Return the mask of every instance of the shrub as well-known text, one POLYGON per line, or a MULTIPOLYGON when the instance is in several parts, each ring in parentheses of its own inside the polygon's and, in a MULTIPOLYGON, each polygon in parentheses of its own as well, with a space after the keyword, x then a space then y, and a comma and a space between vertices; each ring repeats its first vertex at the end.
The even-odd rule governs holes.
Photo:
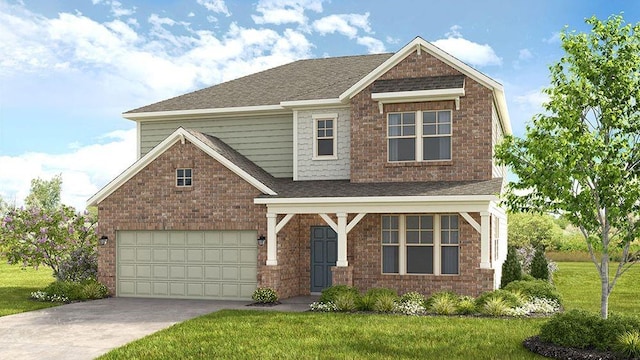
POLYGON ((434 313, 440 315, 451 315, 455 313, 457 306, 457 298, 449 296, 439 296, 434 298, 430 305, 429 310, 434 313))
POLYGON ((373 306, 373 310, 377 312, 382 312, 387 313, 393 311, 395 307, 395 304, 398 299, 397 295, 388 293, 381 293, 377 298, 373 306))
POLYGON ((533 314, 551 314, 560 311, 560 304, 556 300, 552 300, 544 298, 534 298, 526 302, 521 306, 515 308, 510 311, 510 315, 517 316, 525 316, 533 314))
POLYGON ((472 314, 477 312, 475 301, 472 297, 464 296, 460 298, 456 308, 456 313, 463 315, 465 315, 472 314))
POLYGON ((350 312, 356 310, 356 303, 357 299, 353 292, 347 291, 337 293, 335 297, 333 302, 337 310, 337 311, 350 312))
POLYGON ((81 282, 61 281, 55 281, 41 291, 38 291, 31 294, 31 298, 35 300, 42 301, 63 302, 80 301, 103 298, 108 296, 108 289, 102 284, 97 281, 92 279, 81 282))
POLYGON ((58 271, 56 275, 57 280, 64 281, 70 281, 81 282, 83 281, 97 278, 97 272, 98 268, 97 263, 97 252, 95 246, 82 246, 72 250, 69 256, 60 261, 58 271))
POLYGON ((530 281, 537 280, 534 277, 529 274, 523 274, 522 277, 521 281, 530 281))
POLYGON ((483 293, 476 300, 476 305, 479 309, 483 308, 486 303, 490 300, 496 298, 500 298, 505 302, 508 307, 513 308, 517 307, 522 305, 521 299, 513 293, 509 291, 502 289, 492 291, 483 293))
POLYGON ((364 295, 360 296, 358 300, 357 305, 358 310, 363 311, 374 311, 374 306, 379 296, 384 294, 388 296, 392 296, 396 297, 397 295, 395 291, 391 289, 385 288, 370 288, 364 295))
POLYGON ((314 302, 310 305, 310 309, 311 311, 322 312, 329 312, 338 311, 335 305, 331 302, 325 303, 318 302, 314 302))
POLYGON ((439 301, 439 298, 443 298, 441 297, 447 298, 452 301, 456 304, 457 304, 459 297, 457 294, 451 291, 440 291, 442 292, 437 292, 431 295, 425 302, 425 307, 429 309, 432 305, 434 302, 439 301))
POLYGON ((417 292, 407 292, 400 297, 400 302, 407 303, 418 303, 424 306, 425 298, 423 295, 417 292))
POLYGON ((107 287, 103 284, 93 279, 85 280, 82 284, 82 288, 81 292, 83 298, 90 300, 99 299, 104 298, 108 296, 108 291, 107 287))
POLYGON ((492 316, 499 316, 510 315, 511 308, 508 303, 503 298, 499 297, 494 297, 487 299, 480 311, 484 314, 492 316))
POLYGON ((501 288, 506 286, 509 283, 513 281, 521 280, 522 276, 522 269, 519 261, 517 255, 516 250, 513 246, 509 246, 506 259, 502 266, 502 271, 501 288))
POLYGON ((252 298, 255 302, 265 304, 274 303, 278 301, 278 296, 275 290, 268 288, 258 288, 253 292, 252 298))
POLYGON ((602 319, 598 315, 582 310, 572 310, 567 312, 555 314, 549 321, 542 325, 539 336, 542 341, 548 342, 562 346, 580 348, 588 348, 594 346, 599 335, 598 332, 602 319))
POLYGON ((609 315, 607 319, 601 322, 598 332, 600 335, 599 341, 594 344, 594 346, 600 349, 611 349, 615 347, 618 341, 618 338, 628 331, 640 331, 640 319, 636 317, 621 315, 613 313, 609 315))
POLYGON ((518 291, 527 296, 529 300, 536 298, 543 298, 556 301, 562 306, 562 299, 560 293, 556 290, 555 286, 546 281, 541 280, 526 281, 525 280, 511 282, 503 289, 512 292, 518 291))
POLYGON ((408 315, 419 315, 424 314, 426 309, 421 301, 417 301, 414 299, 404 301, 396 302, 394 308, 394 312, 403 314, 408 315))
POLYGON ((359 293, 356 288, 345 285, 335 285, 322 290, 321 295, 318 301, 322 303, 335 302, 335 299, 338 294, 344 292, 349 292, 353 294, 355 298, 359 297, 359 293))
POLYGON ((627 358, 633 358, 635 359, 640 358, 640 332, 636 330, 634 331, 628 331, 618 336, 614 349, 623 356, 627 358))
POLYGON ((549 265, 543 250, 539 246, 536 251, 531 263, 531 274, 534 278, 546 281, 550 280, 549 279, 549 265))

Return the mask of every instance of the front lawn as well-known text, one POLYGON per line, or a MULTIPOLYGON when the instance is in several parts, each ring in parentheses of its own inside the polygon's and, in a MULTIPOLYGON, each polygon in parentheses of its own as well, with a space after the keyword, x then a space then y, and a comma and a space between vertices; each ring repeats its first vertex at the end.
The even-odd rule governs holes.
POLYGON ((530 359, 543 358, 529 352, 521 346, 522 340, 537 333, 544 319, 501 319, 446 317, 411 317, 399 315, 382 315, 327 313, 285 313, 258 311, 237 311, 225 310, 197 318, 171 327, 108 353, 99 359, 169 359, 173 358, 188 359, 316 359, 414 359, 437 358, 460 359, 482 359, 507 358, 530 359))
POLYGON ((35 291, 40 290, 54 281, 51 270, 44 267, 37 270, 30 268, 22 269, 20 265, 8 265, 5 259, 0 259, 0 316, 2 316, 29 311, 56 306, 60 303, 47 303, 34 301, 30 300, 30 294, 35 291))

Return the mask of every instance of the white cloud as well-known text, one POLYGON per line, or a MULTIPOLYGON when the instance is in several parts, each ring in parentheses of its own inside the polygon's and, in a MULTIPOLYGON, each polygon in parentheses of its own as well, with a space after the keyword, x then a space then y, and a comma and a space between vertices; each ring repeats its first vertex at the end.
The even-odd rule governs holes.
POLYGON ((225 0, 197 0, 197 3, 203 6, 208 10, 217 13, 225 14, 227 17, 231 15, 224 1, 225 0))
POLYGON ((479 44, 463 38, 461 32, 460 34, 461 26, 455 25, 450 28, 450 31, 445 34, 446 38, 434 41, 433 44, 468 64, 476 66, 501 65, 502 63, 502 58, 498 57, 493 49, 487 44, 479 44))
POLYGON ((357 43, 359 44, 367 47, 369 53, 372 54, 377 53, 381 53, 385 52, 385 47, 383 42, 379 40, 372 37, 366 36, 362 37, 358 37, 357 39, 357 43))
POLYGON ((257 5, 256 11, 262 15, 252 15, 253 21, 257 24, 273 24, 278 25, 292 23, 296 23, 304 27, 307 23, 308 19, 304 14, 307 10, 319 13, 323 11, 322 4, 323 0, 260 0, 257 5))
POLYGON ((334 33, 339 33, 352 39, 357 36, 359 29, 363 30, 368 33, 371 33, 371 29, 368 18, 369 14, 368 12, 364 14, 333 14, 314 21, 312 25, 313 29, 322 35, 334 33))
POLYGON ((523 49, 519 50, 519 57, 518 55, 519 60, 527 60, 532 58, 533 56, 533 55, 530 50, 526 49, 523 49))
POLYGON ((115 131, 107 134, 96 140, 97 144, 82 146, 74 143, 70 152, 59 154, 27 153, 16 156, 0 156, 0 166, 3 170, 0 174, 0 183, 3 184, 0 194, 2 198, 11 203, 15 202, 19 206, 23 204, 24 199, 29 193, 31 179, 38 178, 49 179, 60 173, 63 181, 61 195, 62 203, 73 206, 79 210, 84 209, 87 200, 101 188, 118 175, 134 162, 136 157, 136 129, 115 131))
POLYGON ((396 38, 389 36, 387 36, 385 40, 388 44, 394 44, 392 45, 399 44, 400 42, 400 38, 396 38))
POLYGON ((553 32, 548 38, 544 38, 543 41, 544 42, 549 44, 553 44, 560 43, 561 39, 560 38, 560 32, 553 32))
POLYGON ((514 96, 514 101, 518 104, 525 106, 525 108, 542 110, 543 104, 550 100, 549 99, 548 95, 542 92, 542 89, 538 89, 534 90, 531 90, 521 95, 514 96))
POLYGON ((118 1, 114 0, 110 2, 111 7, 111 11, 114 16, 114 17, 129 16, 134 14, 136 10, 135 6, 131 9, 127 9, 122 7, 122 4, 118 1))
POLYGON ((195 17, 195 13, 193 12, 189 12, 187 16, 188 17, 195 17))

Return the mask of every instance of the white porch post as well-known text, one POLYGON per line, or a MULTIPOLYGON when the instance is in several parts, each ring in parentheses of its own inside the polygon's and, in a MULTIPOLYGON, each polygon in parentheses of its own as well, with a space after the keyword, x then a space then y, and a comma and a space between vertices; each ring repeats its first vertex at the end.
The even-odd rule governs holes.
POLYGON ((348 267, 347 254, 347 213, 336 213, 338 219, 337 226, 338 229, 337 233, 338 237, 337 252, 337 259, 336 266, 341 267, 348 267))
POLYGON ((267 213, 267 255, 266 266, 273 266, 277 265, 277 235, 276 228, 277 218, 277 214, 267 213))
POLYGON ((481 217, 481 254, 481 259, 480 268, 484 268, 487 269, 491 268, 490 257, 490 213, 484 211, 480 213, 481 217))

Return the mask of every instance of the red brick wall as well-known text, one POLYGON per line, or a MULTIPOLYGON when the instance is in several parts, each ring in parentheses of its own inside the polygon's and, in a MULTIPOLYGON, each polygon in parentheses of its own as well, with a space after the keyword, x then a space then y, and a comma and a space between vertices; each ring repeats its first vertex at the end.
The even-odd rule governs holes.
MULTIPOLYGON (((266 207, 262 205, 255 205, 252 200, 261 193, 228 169, 187 141, 185 144, 176 143, 169 149, 104 200, 98 204, 99 214, 98 235, 108 235, 110 240, 106 246, 99 247, 99 280, 107 285, 111 293, 115 293, 116 255, 116 231, 121 230, 255 230, 259 234, 266 234, 266 207), (184 167, 193 168, 193 186, 189 188, 176 188, 175 183, 175 169, 184 167)), ((258 279, 261 279, 266 256, 266 245, 259 248, 258 269, 258 279)))
MULTIPOLYGON (((492 177, 491 147, 492 135, 492 92, 467 76, 465 82, 465 96, 460 98, 460 110, 455 110, 454 101, 444 101, 420 103, 388 104, 384 106, 384 114, 379 113, 378 102, 371 100, 371 85, 351 99, 351 182, 403 181, 435 181, 486 180, 492 177), (391 163, 387 162, 387 142, 386 135, 387 113, 396 111, 437 110, 452 109, 452 160, 440 162, 423 162, 391 163)), ((389 71, 382 75, 380 79, 450 75, 460 75, 458 71, 425 52, 418 55, 414 52, 389 71)))

